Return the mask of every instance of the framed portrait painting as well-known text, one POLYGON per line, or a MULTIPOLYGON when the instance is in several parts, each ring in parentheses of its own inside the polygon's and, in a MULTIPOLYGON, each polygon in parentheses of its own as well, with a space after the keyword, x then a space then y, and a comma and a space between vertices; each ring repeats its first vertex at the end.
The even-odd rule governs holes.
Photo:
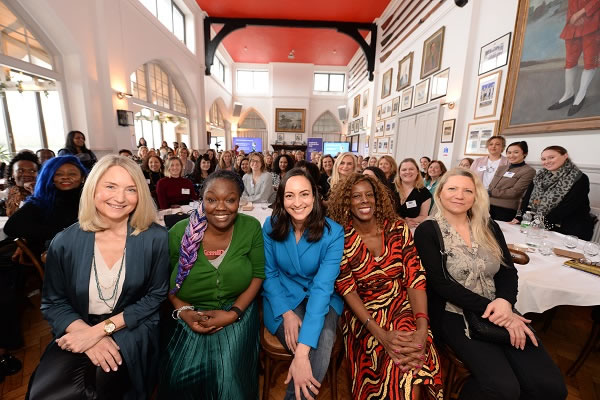
POLYGON ((416 86, 415 84, 415 93, 414 106, 416 107, 427 103, 428 101, 429 82, 430 80, 429 79, 425 79, 417 84, 416 86))
POLYGON ((401 100, 401 111, 405 111, 410 109, 411 108, 412 108, 413 97, 414 87, 410 87, 408 88, 407 88, 402 91, 401 100))
POLYGON ((437 99, 443 97, 447 94, 448 83, 449 79, 449 68, 442 71, 435 74, 431 79, 431 89, 430 100, 437 99))
POLYGON ((353 118, 357 118, 360 113, 361 103, 361 98, 360 94, 359 94, 355 96, 353 100, 353 118))
MULTIPOLYGON (((597 73, 593 82, 588 85, 590 73, 577 66, 580 57, 566 57, 566 46, 572 43, 561 38, 564 29, 567 36, 575 33, 579 26, 584 30, 590 28, 589 21, 595 17, 581 15, 576 21, 570 22, 573 17, 569 12, 572 4, 579 4, 575 1, 560 1, 557 6, 549 6, 549 2, 534 0, 519 0, 515 28, 500 122, 500 133, 504 135, 542 133, 579 130, 600 130, 600 88, 597 73), (584 97, 561 99, 572 86, 576 94, 582 87, 584 97), (574 64, 576 73, 572 76, 564 70, 566 64, 574 64), (544 41, 543 46, 539 44, 541 37, 544 41)), ((586 50, 584 45, 582 59, 586 58, 586 50)))
POLYGON ((412 68, 413 62, 413 52, 411 52, 401 60, 398 65, 397 84, 396 90, 399 91, 411 85, 412 68))
POLYGON ((501 70, 483 76, 479 78, 479 81, 477 89, 475 106, 474 119, 478 119, 495 116, 502 74, 501 70))
POLYGON ((365 108, 368 106, 369 89, 367 89, 363 92, 362 97, 362 107, 365 108))
POLYGON ((391 93, 391 89, 392 79, 393 68, 391 68, 383 74, 382 82, 382 86, 381 99, 388 97, 391 93))
POLYGON ((471 123, 468 125, 467 136, 465 147, 465 155, 470 155, 479 156, 488 154, 486 144, 488 139, 493 136, 497 135, 498 121, 494 120, 495 121, 490 121, 471 123))
POLYGON ((301 133, 305 132, 305 116, 306 110, 304 109, 280 108, 276 108, 275 129, 278 132, 296 132, 301 133))
POLYGON ((441 66, 443 50, 445 27, 442 27, 428 38, 425 41, 423 45, 421 68, 420 78, 423 79, 431 74, 440 70, 441 66))
POLYGON ((480 51, 479 68, 478 75, 481 75, 506 65, 508 61, 509 50, 510 46, 511 34, 510 32, 501 37, 481 47, 480 51))
POLYGON ((453 141, 455 127, 456 119, 450 119, 448 120, 444 120, 442 124, 441 141, 441 143, 452 143, 453 141))

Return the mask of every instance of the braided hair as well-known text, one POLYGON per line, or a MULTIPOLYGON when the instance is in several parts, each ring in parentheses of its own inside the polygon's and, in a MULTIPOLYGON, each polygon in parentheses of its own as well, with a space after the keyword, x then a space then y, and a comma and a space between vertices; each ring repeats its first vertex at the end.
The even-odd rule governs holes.
MULTIPOLYGON (((177 275, 175 281, 175 286, 170 290, 170 294, 176 294, 180 289, 185 279, 186 279, 198 257, 198 251, 208 225, 203 202, 200 202, 199 207, 190 214, 189 222, 181 241, 180 252, 177 275)), ((240 198, 244 189, 243 182, 237 173, 227 170, 220 170, 212 173, 205 181, 203 188, 202 197, 204 196, 204 192, 210 185, 214 181, 218 179, 225 179, 234 182, 238 191, 240 198)))

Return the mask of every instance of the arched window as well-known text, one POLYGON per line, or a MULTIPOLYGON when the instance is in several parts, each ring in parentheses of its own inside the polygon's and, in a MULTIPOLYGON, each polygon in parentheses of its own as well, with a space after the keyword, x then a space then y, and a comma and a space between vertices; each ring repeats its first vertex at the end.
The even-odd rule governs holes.
POLYGON ((57 89, 58 83, 62 80, 53 63, 53 58, 39 37, 35 35, 22 19, 2 1, 0 0, 0 53, 2 57, 2 65, 0 69, 0 127, 0 147, 14 153, 23 149, 35 150, 46 147, 56 151, 64 146, 65 131, 62 116, 61 98, 57 89))
POLYGON ((168 73, 157 63, 152 62, 141 65, 130 76, 132 94, 135 99, 134 103, 142 107, 142 110, 135 114, 135 124, 136 141, 144 136, 150 148, 159 149, 163 140, 171 147, 174 141, 184 141, 190 148, 188 108, 168 73))
POLYGON ((237 137, 254 137, 262 139, 263 144, 267 145, 267 126, 264 120, 254 109, 250 109, 245 115, 243 120, 238 123, 237 137))
POLYGON ((322 137, 324 142, 335 141, 341 141, 341 127, 339 122, 337 118, 329 111, 325 111, 314 123, 312 129, 312 137, 322 137))

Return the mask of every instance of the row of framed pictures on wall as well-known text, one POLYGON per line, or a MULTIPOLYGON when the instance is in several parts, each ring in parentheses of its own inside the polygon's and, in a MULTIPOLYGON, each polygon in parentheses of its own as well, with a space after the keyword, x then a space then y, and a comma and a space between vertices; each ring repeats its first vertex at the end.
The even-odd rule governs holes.
POLYGON ((373 146, 373 153, 380 154, 391 154, 393 155, 395 151, 394 147, 395 137, 384 137, 380 138, 375 138, 373 146))
POLYGON ((357 133, 367 128, 367 124, 366 121, 368 120, 368 116, 367 118, 361 117, 349 123, 349 127, 348 128, 349 134, 353 133, 357 133))

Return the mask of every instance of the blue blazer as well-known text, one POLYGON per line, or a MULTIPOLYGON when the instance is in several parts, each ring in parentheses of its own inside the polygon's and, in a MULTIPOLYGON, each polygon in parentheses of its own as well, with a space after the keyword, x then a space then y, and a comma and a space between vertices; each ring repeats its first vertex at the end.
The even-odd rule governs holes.
POLYGON ((320 241, 311 243, 307 241, 307 231, 296 244, 294 232, 291 228, 288 237, 282 242, 275 241, 268 235, 272 232, 271 217, 267 217, 263 227, 265 258, 265 279, 263 284, 264 308, 264 323, 268 330, 274 334, 283 321, 282 314, 297 307, 304 299, 308 298, 306 312, 300 329, 298 341, 315 349, 330 305, 340 315, 343 309, 343 300, 334 290, 334 284, 340 271, 340 264, 344 247, 344 232, 342 227, 331 219, 325 218, 330 227, 326 227, 320 241))

